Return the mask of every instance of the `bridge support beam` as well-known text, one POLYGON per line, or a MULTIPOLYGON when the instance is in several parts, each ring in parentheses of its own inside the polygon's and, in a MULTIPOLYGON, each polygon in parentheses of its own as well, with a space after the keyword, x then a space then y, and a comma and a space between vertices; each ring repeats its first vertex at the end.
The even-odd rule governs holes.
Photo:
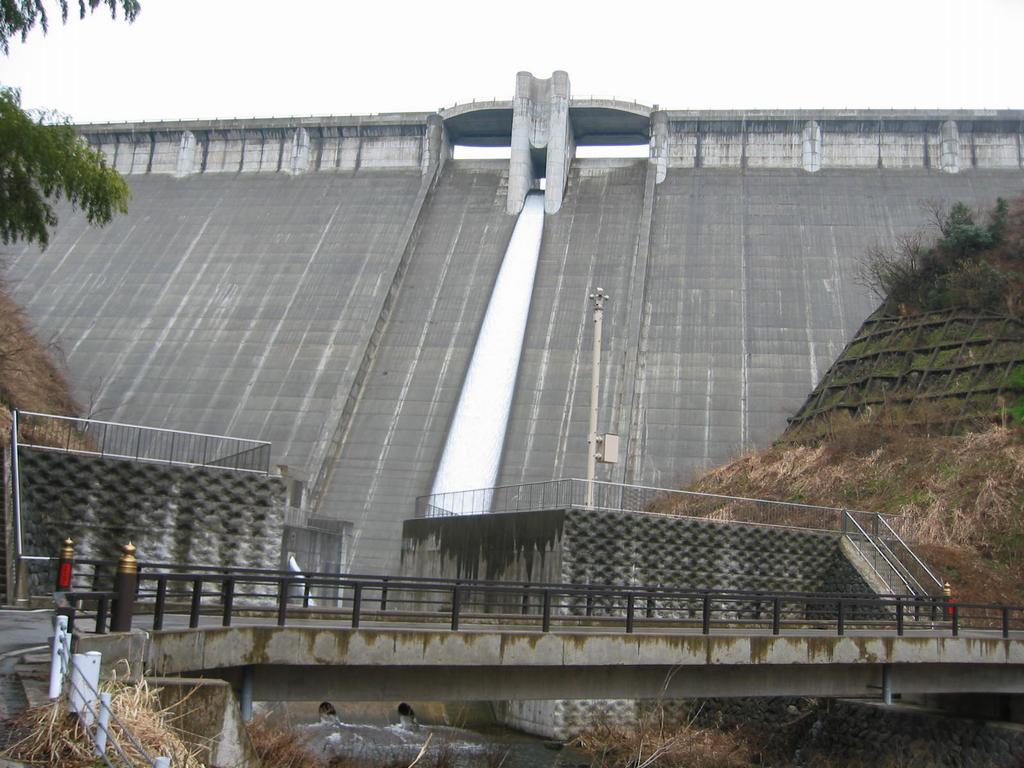
MULTIPOLYGON (((905 693, 938 692, 1008 692, 1024 690, 1024 674, 1005 665, 901 665, 891 670, 887 664, 824 664, 776 665, 652 667, 634 666, 530 667, 323 666, 258 665, 254 668, 251 697, 257 701, 307 701, 317 699, 340 701, 443 700, 603 699, 716 698, 779 696, 808 696, 834 698, 868 698, 877 696, 880 677, 890 696, 894 688, 905 693)), ((205 670, 203 675, 216 676, 216 670, 205 670)))
POLYGON ((882 667, 882 693, 883 703, 887 705, 892 705, 892 672, 890 664, 884 664, 882 667))

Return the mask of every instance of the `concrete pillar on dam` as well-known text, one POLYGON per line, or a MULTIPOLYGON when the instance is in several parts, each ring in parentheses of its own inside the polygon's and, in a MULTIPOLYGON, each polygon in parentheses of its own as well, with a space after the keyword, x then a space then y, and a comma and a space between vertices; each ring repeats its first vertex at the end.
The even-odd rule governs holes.
POLYGON ((666 179, 669 162, 669 138, 668 115, 663 111, 654 111, 651 116, 651 132, 649 161, 657 165, 656 183, 660 184, 666 179))
POLYGON ((438 114, 432 114, 427 117, 425 148, 421 165, 421 173, 426 176, 430 171, 431 166, 436 166, 438 173, 444 166, 446 161, 452 157, 452 147, 445 128, 443 119, 438 114))
POLYGON ((958 173, 959 167, 960 141, 958 127, 955 121, 950 120, 942 123, 940 127, 941 151, 941 170, 948 173, 958 173))
POLYGON ((307 172, 309 168, 310 146, 310 142, 309 135, 305 128, 299 127, 294 131, 291 147, 291 156, 289 166, 289 171, 293 174, 301 174, 307 172))
POLYGON ((182 134, 180 140, 175 169, 175 177, 181 177, 186 176, 194 172, 195 168, 195 157, 197 144, 195 135, 190 131, 185 130, 182 134))
POLYGON ((556 70, 549 79, 536 78, 529 72, 518 72, 514 99, 507 209, 508 213, 515 215, 521 211, 526 195, 535 185, 538 178, 546 177, 545 200, 545 211, 552 214, 560 209, 567 182, 569 167, 575 152, 575 140, 569 113, 570 85, 568 73, 556 70))
POLYGON ((802 166, 805 171, 815 172, 821 169, 821 152, 822 132, 818 121, 810 120, 805 123, 802 133, 802 166))

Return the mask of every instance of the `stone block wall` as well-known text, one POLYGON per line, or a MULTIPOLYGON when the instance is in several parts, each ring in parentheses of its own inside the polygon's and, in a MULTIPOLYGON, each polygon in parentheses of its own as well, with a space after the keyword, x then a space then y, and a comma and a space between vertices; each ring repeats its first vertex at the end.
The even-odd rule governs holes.
POLYGON ((838 534, 834 533, 636 513, 574 509, 557 509, 542 511, 417 519, 404 522, 401 575, 453 578, 580 584, 606 584, 772 591, 836 591, 866 593, 872 591, 840 551, 838 534))
MULTIPOLYGON (((55 555, 60 541, 69 536, 75 540, 76 557, 116 559, 120 546, 130 540, 137 545, 139 560, 272 568, 279 568, 286 487, 283 478, 225 470, 128 461, 20 447, 19 456, 22 514, 26 555, 55 555)), ((33 573, 33 591, 50 589, 44 573, 33 573)))
POLYGON ((561 545, 561 581, 569 584, 603 583, 700 588, 772 591, 870 591, 839 551, 839 536, 834 533, 656 515, 605 511, 569 510, 566 515, 561 545))
POLYGON ((1024 726, 967 718, 953 717, 936 711, 901 705, 888 706, 869 702, 835 701, 815 724, 801 750, 805 754, 844 755, 849 766, 929 766, 955 768, 1018 768, 1024 764, 1024 726))

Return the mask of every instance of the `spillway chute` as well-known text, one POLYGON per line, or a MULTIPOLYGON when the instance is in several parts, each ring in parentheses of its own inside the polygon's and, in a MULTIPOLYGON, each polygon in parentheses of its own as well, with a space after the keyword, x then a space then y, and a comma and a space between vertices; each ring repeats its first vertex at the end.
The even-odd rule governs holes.
POLYGON ((448 434, 431 493, 435 495, 474 489, 488 489, 494 486, 503 448, 532 296, 544 224, 544 195, 532 192, 527 197, 511 237, 488 304, 448 434))

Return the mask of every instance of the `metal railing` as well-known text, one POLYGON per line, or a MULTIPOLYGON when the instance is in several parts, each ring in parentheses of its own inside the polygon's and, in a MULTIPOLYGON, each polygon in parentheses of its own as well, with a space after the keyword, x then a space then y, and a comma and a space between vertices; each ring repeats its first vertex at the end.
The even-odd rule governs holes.
POLYGON ((645 486, 593 481, 593 504, 587 504, 588 481, 574 478, 436 494, 418 497, 415 504, 415 517, 428 517, 510 512, 538 511, 565 508, 578 508, 613 511, 622 511, 832 531, 844 531, 844 517, 855 519, 868 530, 878 530, 880 514, 818 505, 739 497, 645 486))
MULTIPOLYGON (((704 634, 734 634, 761 631, 775 635, 820 632, 840 636, 852 629, 866 635, 901 635, 916 632, 1010 638, 1024 636, 1024 606, 978 603, 956 603, 942 597, 837 593, 696 589, 604 584, 576 585, 317 573, 296 574, 288 571, 140 564, 135 613, 151 614, 154 631, 166 629, 169 617, 178 616, 189 627, 255 622, 286 626, 289 620, 343 622, 354 628, 368 622, 442 624, 454 631, 470 626, 507 627, 509 631, 572 631, 586 625, 629 633, 690 630, 704 634), (333 599, 310 601, 317 588, 333 593, 333 599)), ((71 592, 73 601, 89 595, 71 592)))
POLYGON ((885 586, 890 595, 922 595, 927 594, 922 588, 906 578, 903 569, 898 566, 894 556, 880 543, 877 536, 873 536, 866 531, 854 517, 848 516, 843 523, 847 540, 852 544, 866 564, 885 586))
POLYGON ((243 472, 270 473, 271 444, 267 442, 226 436, 182 431, 39 413, 20 411, 17 418, 18 429, 13 438, 15 451, 18 446, 109 458, 195 467, 214 467, 243 472))
POLYGON ((898 563, 906 569, 907 575, 916 582, 922 593, 941 594, 944 585, 942 580, 922 561, 890 524, 891 518, 880 516, 881 528, 877 537, 894 553, 898 563))
POLYGON ((58 608, 54 618, 54 634, 52 639, 48 697, 53 702, 65 697, 69 711, 77 715, 81 723, 81 732, 92 742, 97 759, 110 768, 116 766, 147 766, 153 768, 170 768, 170 757, 154 756, 114 711, 111 693, 102 690, 99 682, 102 659, 100 652, 75 653, 71 650, 73 606, 58 599, 58 608), (112 753, 117 761, 111 762, 112 753))

